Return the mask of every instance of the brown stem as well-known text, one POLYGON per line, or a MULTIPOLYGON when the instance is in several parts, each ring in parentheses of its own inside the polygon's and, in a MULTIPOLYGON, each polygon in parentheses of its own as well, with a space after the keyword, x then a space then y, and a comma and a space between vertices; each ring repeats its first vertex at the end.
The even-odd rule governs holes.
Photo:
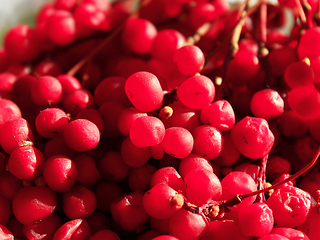
MULTIPOLYGON (((264 190, 265 185, 266 181, 266 168, 268 159, 268 155, 264 157, 263 157, 261 161, 258 177, 258 190, 264 190)), ((264 193, 260 193, 257 198, 257 202, 261 202, 261 203, 265 201, 265 198, 264 193)))
POLYGON ((320 0, 318 2, 318 4, 317 9, 315 13, 314 18, 315 21, 318 26, 320 25, 320 0))
POLYGON ((295 0, 297 8, 296 9, 296 10, 298 14, 297 14, 301 21, 304 26, 306 25, 307 21, 307 19, 301 3, 300 0, 295 0))
POLYGON ((267 2, 268 1, 264 0, 263 1, 260 7, 260 40, 264 46, 267 40, 267 2))
POLYGON ((288 178, 269 187, 264 189, 258 190, 257 191, 246 194, 240 195, 239 196, 241 199, 242 200, 249 197, 262 193, 266 192, 273 189, 277 188, 277 187, 286 183, 297 178, 303 174, 316 165, 317 162, 320 155, 320 147, 319 147, 315 155, 311 161, 311 162, 294 174, 288 178))
POLYGON ((207 33, 211 26, 212 26, 213 22, 208 22, 206 23, 205 23, 197 29, 195 34, 189 37, 186 41, 184 45, 193 45, 197 43, 201 38, 203 36, 207 33))
MULTIPOLYGON (((225 36, 219 45, 207 55, 206 60, 207 63, 211 58, 220 48, 222 46, 228 41, 233 33, 235 28, 237 27, 238 23, 236 23, 234 27, 233 27, 231 32, 225 36)), ((264 0, 259 0, 255 5, 247 10, 245 14, 241 17, 239 21, 243 20, 244 19, 254 12, 261 4, 264 0)))
POLYGON ((314 17, 310 16, 311 7, 307 1, 308 0, 301 0, 301 4, 304 11, 306 15, 307 22, 307 26, 308 28, 312 28, 313 26, 313 18, 314 17))

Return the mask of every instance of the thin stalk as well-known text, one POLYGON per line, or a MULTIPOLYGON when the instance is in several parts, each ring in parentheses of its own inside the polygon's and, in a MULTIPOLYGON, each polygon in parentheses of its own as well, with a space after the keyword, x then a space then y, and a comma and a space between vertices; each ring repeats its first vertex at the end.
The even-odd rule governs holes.
MULTIPOLYGON (((261 159, 261 162, 258 177, 258 190, 263 190, 265 189, 266 177, 266 168, 268 159, 268 155, 261 159)), ((265 198, 264 193, 260 193, 257 198, 257 202, 261 202, 261 203, 265 201, 265 198)))
POLYGON ((315 166, 317 162, 320 155, 320 147, 319 147, 315 155, 311 161, 311 162, 294 174, 288 178, 271 186, 267 188, 258 190, 247 194, 239 195, 240 199, 242 200, 249 197, 262 193, 263 193, 276 188, 279 186, 284 184, 299 177, 309 170, 310 169, 315 166))
MULTIPOLYGON (((235 28, 237 27, 238 23, 232 28, 232 31, 228 34, 227 35, 216 48, 207 55, 206 60, 207 61, 211 60, 210 59, 220 48, 222 46, 229 40, 232 35, 235 28)), ((261 4, 264 0, 259 0, 253 7, 249 8, 246 12, 241 18, 239 21, 243 20, 244 19, 253 13, 261 4)))

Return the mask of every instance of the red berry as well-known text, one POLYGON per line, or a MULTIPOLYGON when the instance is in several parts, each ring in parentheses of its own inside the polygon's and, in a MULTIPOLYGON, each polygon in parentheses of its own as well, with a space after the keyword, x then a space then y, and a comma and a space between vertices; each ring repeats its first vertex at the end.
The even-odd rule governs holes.
POLYGON ((75 183, 77 175, 77 172, 76 165, 73 160, 65 156, 61 155, 54 155, 46 160, 44 165, 43 172, 43 176, 46 182, 51 189, 56 192, 63 192, 67 191, 71 189, 75 183))
POLYGON ((239 151, 241 153, 245 156, 249 158, 256 159, 261 158, 269 154, 274 142, 274 136, 270 129, 268 124, 266 120, 261 118, 256 118, 247 116, 238 122, 231 131, 231 137, 233 142, 235 146, 239 151))
POLYGON ((67 145, 72 149, 78 152, 83 152, 91 150, 95 148, 98 144, 100 140, 100 132, 97 126, 92 122, 86 119, 76 119, 65 126, 63 134, 64 139, 67 145))
POLYGON ((17 220, 23 224, 28 225, 35 224, 36 222, 44 220, 53 214, 57 206, 57 198, 56 193, 49 188, 45 187, 34 187, 25 187, 18 190, 14 197, 12 201, 12 207, 13 213, 17 220))

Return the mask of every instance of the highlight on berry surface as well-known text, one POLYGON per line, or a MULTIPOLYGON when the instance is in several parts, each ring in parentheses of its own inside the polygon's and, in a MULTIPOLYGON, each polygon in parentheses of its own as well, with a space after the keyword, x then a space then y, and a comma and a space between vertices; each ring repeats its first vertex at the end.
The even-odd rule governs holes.
POLYGON ((113 239, 222 240, 319 239, 320 176, 318 159, 320 154, 319 122, 320 118, 320 5, 318 0, 245 0, 241 1, 221 0, 135 0, 131 1, 91 0, 52 0, 43 4, 33 18, 35 23, 31 26, 24 23, 12 27, 5 33, 0 51, 0 239, 77 239, 82 240, 113 239))

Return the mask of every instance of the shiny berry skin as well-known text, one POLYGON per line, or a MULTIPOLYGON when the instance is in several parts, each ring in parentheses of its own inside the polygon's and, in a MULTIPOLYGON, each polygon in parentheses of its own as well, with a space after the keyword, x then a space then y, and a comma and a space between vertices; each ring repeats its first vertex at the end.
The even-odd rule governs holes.
POLYGON ((15 237, 14 236, 10 230, 5 226, 2 224, 0 224, 0 235, 1 239, 6 240, 14 240, 15 237))
POLYGON ((275 223, 280 227, 295 227, 303 223, 306 219, 310 210, 311 206, 311 198, 310 194, 298 188, 291 186, 285 186, 278 189, 268 198, 267 203, 269 207, 273 210, 274 218, 275 223))
POLYGON ((43 220, 52 215, 55 210, 57 206, 57 198, 56 193, 49 188, 45 187, 34 187, 25 187, 18 190, 14 197, 12 201, 12 207, 13 213, 19 222, 26 225, 30 225, 42 220, 43 220))
POLYGON ((170 127, 172 128, 167 128, 165 131, 165 135, 163 139, 160 143, 161 148, 168 154, 173 157, 182 159, 183 158, 187 157, 192 151, 194 144, 194 139, 191 133, 186 129, 182 127, 170 127))
POLYGON ((28 62, 33 60, 37 57, 40 52, 36 43, 35 38, 34 30, 29 26, 25 24, 19 24, 12 28, 6 35, 4 39, 4 47, 8 57, 10 57, 12 61, 19 62, 28 62))
POLYGON ((62 197, 63 201, 63 210, 67 217, 71 219, 84 219, 88 217, 95 211, 97 204, 97 200, 93 191, 83 186, 79 185, 76 185, 68 191, 64 192, 62 197))
POLYGON ((19 147, 20 144, 24 141, 28 141, 33 142, 34 139, 33 134, 26 119, 22 118, 12 120, 5 123, 2 127, 0 133, 0 143, 3 150, 10 154, 12 153, 15 148, 19 147))
POLYGON ((67 191, 71 189, 75 183, 77 175, 77 172, 76 165, 73 160, 63 155, 54 155, 46 160, 43 169, 43 176, 47 184, 53 191, 58 192, 63 192, 67 191))
POLYGON ((182 208, 175 212, 175 214, 170 218, 169 225, 169 234, 182 240, 193 239, 197 239, 205 228, 207 224, 204 218, 199 214, 192 213, 192 212, 182 208))
POLYGON ((55 233, 52 239, 53 240, 62 240, 60 239, 70 240, 74 239, 81 240, 86 240, 90 238, 91 236, 91 230, 89 225, 85 219, 74 219, 66 222, 61 226, 59 228, 55 233))
POLYGON ((76 36, 76 31, 75 20, 71 13, 67 11, 63 10, 56 10, 49 16, 46 22, 46 31, 48 36, 51 41, 58 45, 64 46, 69 44, 73 42, 75 40, 76 36))
POLYGON ((66 93, 66 95, 62 100, 63 108, 66 113, 70 113, 72 116, 76 116, 79 112, 85 109, 95 108, 95 105, 94 98, 91 92, 90 92, 86 89, 81 88, 70 92, 66 93))
POLYGON ((198 47, 194 45, 186 45, 176 50, 173 56, 173 61, 176 63, 179 70, 182 74, 186 76, 190 76, 195 75, 195 74, 200 72, 203 67, 205 60, 204 55, 201 49, 198 47))
POLYGON ((142 200, 144 193, 140 191, 135 191, 130 193, 125 194, 117 198, 112 202, 110 207, 112 216, 115 222, 119 224, 122 229, 126 231, 131 231, 136 229, 142 226, 143 224, 147 223, 150 217, 146 212, 143 207, 142 200))
POLYGON ((172 58, 176 50, 182 47, 185 41, 186 41, 185 36, 178 31, 173 29, 166 29, 159 31, 152 44, 151 53, 152 57, 158 59, 162 60, 166 60, 172 58))
POLYGON ((31 96, 34 102, 39 106, 51 106, 56 104, 61 101, 62 93, 62 87, 60 83, 56 78, 49 76, 43 76, 38 79, 34 84, 31 89, 31 96))
POLYGON ((214 100, 215 92, 215 87, 212 81, 207 77, 203 75, 196 75, 186 79, 177 89, 177 95, 179 99, 182 103, 188 107, 195 109, 201 109, 208 106, 214 100))
POLYGON ((208 203, 213 200, 219 200, 222 193, 222 189, 220 181, 216 175, 212 171, 206 170, 192 170, 185 175, 184 180, 186 187, 186 195, 189 200, 194 204, 198 206, 201 206, 208 203))
POLYGON ((52 214, 52 215, 45 219, 41 221, 31 225, 23 225, 22 230, 23 234, 29 239, 33 239, 37 238, 43 240, 48 240, 52 239, 53 236, 57 230, 62 224, 62 222, 60 218, 57 214, 52 214))
POLYGON ((255 203, 253 204, 248 206, 240 209, 239 212, 238 220, 241 232, 246 236, 252 236, 261 237, 266 235, 270 233, 273 228, 274 224, 273 212, 272 211, 268 206, 267 204, 263 203, 255 203))
POLYGON ((153 111, 161 107, 163 100, 164 95, 160 83, 158 79, 154 74, 147 72, 137 72, 130 76, 127 80, 125 84, 125 90, 126 94, 130 101, 137 109, 141 111, 148 112, 153 111))
POLYGON ((10 100, 1 98, 0 101, 0 123, 0 128, 6 122, 11 120, 18 119, 22 117, 21 111, 17 104, 14 102, 10 100))
POLYGON ((265 89, 255 93, 252 98, 251 101, 250 107, 252 112, 255 117, 263 118, 267 120, 270 120, 279 117, 284 111, 284 100, 283 100, 278 92, 274 90, 270 89, 265 89))
POLYGON ((25 146, 20 146, 15 149, 11 154, 8 163, 8 165, 10 172, 18 178, 22 180, 32 180, 41 175, 42 173, 43 168, 45 160, 44 156, 41 151, 36 148, 32 146, 27 145, 25 146))
POLYGON ((142 116, 138 118, 132 123, 129 133, 129 136, 133 144, 140 148, 154 146, 158 144, 164 139, 165 135, 165 127, 161 120, 153 116, 142 116))
MULTIPOLYGON (((221 199, 231 199, 237 195, 238 194, 244 194, 256 191, 257 189, 257 185, 254 179, 248 174, 244 172, 238 171, 233 171, 225 176, 221 181, 222 191, 221 199)), ((252 196, 240 201, 242 202, 232 207, 235 209, 240 209, 243 207, 250 205, 255 201, 256 197, 257 196, 252 196)))
POLYGON ((91 150, 95 148, 98 144, 100 140, 100 132, 97 126, 92 122, 86 119, 76 119, 65 126, 63 133, 63 136, 66 143, 70 148, 78 152, 83 152, 91 150))
POLYGON ((249 158, 256 159, 261 158, 269 154, 274 142, 274 136, 269 127, 268 123, 265 119, 252 117, 247 116, 238 122, 231 131, 231 137, 233 142, 235 146, 239 151, 240 153, 249 158))
POLYGON ((150 189, 150 190, 145 193, 142 200, 143 206, 147 213, 152 217, 158 219, 168 219, 178 210, 183 207, 184 201, 184 197, 166 184, 157 184, 150 189))
POLYGON ((65 112, 62 110, 58 108, 49 108, 40 112, 37 116, 35 122, 38 133, 43 137, 51 139, 63 135, 63 131, 65 126, 67 125, 69 121, 67 116, 65 112))
POLYGON ((209 160, 211 160, 219 156, 221 153, 223 145, 223 140, 221 132, 216 128, 212 126, 208 125, 200 125, 195 128, 191 132, 193 136, 194 140, 194 145, 192 153, 197 154, 209 160))
POLYGON ((200 117, 203 124, 209 124, 214 127, 218 128, 221 132, 226 131, 232 129, 235 123, 235 114, 233 109, 231 105, 228 101, 224 100, 217 100, 208 106, 201 109, 201 113, 200 117))
POLYGON ((157 29, 154 25, 153 23, 148 20, 140 18, 136 18, 132 17, 127 20, 123 29, 122 34, 122 40, 125 46, 131 51, 136 54, 140 54, 141 55, 149 53, 151 49, 152 43, 157 34, 157 29))
POLYGON ((185 185, 183 180, 181 176, 175 168, 173 167, 167 166, 169 167, 163 167, 157 170, 153 175, 150 181, 150 186, 151 188, 157 184, 159 183, 168 185, 169 186, 175 190, 175 191, 185 193, 185 185))

